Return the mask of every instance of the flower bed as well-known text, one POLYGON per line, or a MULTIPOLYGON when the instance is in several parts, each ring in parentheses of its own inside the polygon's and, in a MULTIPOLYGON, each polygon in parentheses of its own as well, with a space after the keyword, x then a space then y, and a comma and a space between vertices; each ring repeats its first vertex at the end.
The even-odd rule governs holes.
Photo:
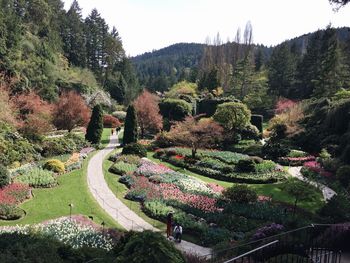
POLYGON ((53 220, 43 224, 31 225, 20 226, 12 227, 4 227, 0 228, 0 234, 7 233, 17 233, 26 235, 30 235, 32 233, 38 233, 55 239, 75 248, 89 247, 94 248, 100 248, 104 249, 108 251, 112 249, 114 244, 113 240, 109 234, 104 234, 100 231, 93 227, 88 225, 84 225, 73 219, 62 218, 60 219, 53 220))
POLYGON ((23 211, 16 206, 21 203, 27 199, 30 198, 30 190, 29 186, 22 184, 18 183, 14 183, 12 184, 7 186, 1 189, 0 190, 0 219, 8 220, 12 220, 19 219, 22 215, 23 217, 23 211))
POLYGON ((282 157, 278 159, 278 162, 283 165, 296 166, 300 166, 307 162, 314 161, 317 159, 315 158, 317 157, 309 155, 311 156, 299 157, 282 157))
POLYGON ((190 149, 186 148, 167 148, 155 152, 154 157, 170 163, 176 166, 184 168, 196 173, 212 178, 220 180, 238 183, 254 183, 258 184, 273 183, 284 178, 284 172, 276 169, 277 165, 273 162, 268 160, 264 160, 260 163, 253 163, 256 171, 251 173, 241 172, 236 168, 236 164, 241 160, 246 160, 248 156, 236 153, 229 152, 209 151, 200 150, 198 156, 199 160, 194 160, 189 157, 191 153, 190 149))

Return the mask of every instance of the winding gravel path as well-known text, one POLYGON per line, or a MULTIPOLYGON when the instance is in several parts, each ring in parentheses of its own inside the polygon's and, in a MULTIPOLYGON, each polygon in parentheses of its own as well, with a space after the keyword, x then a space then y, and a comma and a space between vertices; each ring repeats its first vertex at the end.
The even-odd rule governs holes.
POLYGON ((288 172, 291 176, 296 178, 302 181, 309 183, 309 184, 314 186, 321 190, 325 201, 327 201, 331 199, 336 193, 335 191, 323 184, 310 180, 302 175, 301 172, 300 173, 302 167, 300 166, 298 167, 290 167, 288 170, 288 172))
MULTIPOLYGON (((111 153, 119 144, 117 135, 110 136, 110 142, 107 147, 101 150, 95 155, 91 159, 88 165, 87 176, 89 190, 102 208, 116 221, 127 230, 142 231, 146 230, 161 231, 144 220, 131 210, 115 196, 108 186, 104 178, 103 169, 103 161, 109 153, 111 153)), ((183 240, 180 244, 174 243, 178 249, 184 252, 201 256, 205 256, 210 255, 212 251, 210 248, 202 247, 192 243, 183 240)))

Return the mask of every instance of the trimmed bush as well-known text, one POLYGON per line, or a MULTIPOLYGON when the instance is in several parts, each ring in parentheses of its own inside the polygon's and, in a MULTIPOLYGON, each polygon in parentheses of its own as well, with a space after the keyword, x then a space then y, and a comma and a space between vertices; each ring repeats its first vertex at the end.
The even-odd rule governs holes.
POLYGON ((116 111, 112 113, 112 116, 123 122, 125 121, 126 115, 127 113, 124 111, 116 111))
POLYGON ((146 157, 147 155, 147 151, 146 147, 140 144, 136 143, 131 143, 126 145, 125 145, 122 151, 122 154, 125 155, 136 155, 140 157, 146 157))
POLYGON ((167 119, 170 121, 179 121, 184 120, 185 117, 191 114, 192 110, 192 108, 191 104, 183 100, 179 99, 165 99, 159 103, 160 113, 162 114, 163 118, 167 119))
POLYGON ((57 173, 61 174, 65 172, 65 167, 64 163, 59 160, 55 159, 51 159, 51 160, 46 161, 44 165, 43 166, 44 169, 57 173))
POLYGON ((101 106, 102 105, 96 105, 93 109, 93 110, 90 121, 88 125, 85 137, 87 141, 91 142, 93 144, 99 144, 100 142, 103 130, 103 110, 101 106))
POLYGON ((231 201, 231 202, 242 203, 249 203, 256 202, 258 197, 255 191, 251 189, 246 185, 236 185, 226 189, 223 193, 224 197, 231 201))
POLYGON ((130 105, 127 110, 127 115, 126 115, 124 131, 123 144, 126 145, 131 143, 135 143, 137 142, 138 134, 137 130, 138 128, 136 111, 134 106, 132 105, 130 105))
POLYGON ((3 187, 8 185, 10 182, 10 176, 8 171, 6 167, 0 164, 0 188, 4 188, 3 187))
POLYGON ((16 220, 20 218, 24 215, 24 213, 21 209, 14 205, 8 204, 0 204, 0 219, 5 220, 16 220))
POLYGON ((337 170, 336 175, 337 179, 342 183, 344 187, 348 187, 350 183, 350 165, 346 165, 342 166, 337 170))
POLYGON ((240 172, 245 172, 250 173, 255 172, 255 164, 253 160, 251 159, 245 159, 247 160, 242 159, 244 160, 239 160, 237 165, 236 166, 237 171, 240 172))

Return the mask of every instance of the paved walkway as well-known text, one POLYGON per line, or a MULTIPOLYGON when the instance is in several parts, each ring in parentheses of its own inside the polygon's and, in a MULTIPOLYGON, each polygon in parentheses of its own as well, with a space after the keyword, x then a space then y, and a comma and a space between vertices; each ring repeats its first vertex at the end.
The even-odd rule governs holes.
MULTIPOLYGON (((104 178, 102 165, 105 158, 109 153, 113 151, 118 144, 118 136, 116 135, 111 136, 109 145, 92 157, 88 165, 88 186, 92 194, 102 208, 116 221, 127 230, 141 231, 145 230, 160 231, 148 223, 131 210, 118 199, 109 188, 104 178)), ((180 243, 174 243, 178 249, 184 252, 201 256, 206 256, 212 253, 210 248, 202 247, 184 240, 180 243)))
POLYGON ((292 176, 300 180, 308 183, 316 187, 321 190, 325 201, 327 201, 331 199, 336 193, 335 191, 323 184, 310 180, 302 175, 301 172, 300 173, 302 167, 300 166, 298 167, 291 167, 288 169, 288 173, 292 176))
POLYGON ((118 199, 109 188, 104 178, 102 164, 104 159, 109 153, 113 151, 118 144, 118 139, 117 135, 113 135, 108 146, 93 156, 88 165, 87 176, 88 180, 88 184, 90 191, 101 207, 115 220, 127 230, 141 231, 146 230, 152 230, 157 231, 154 227, 145 221, 141 218, 118 199))

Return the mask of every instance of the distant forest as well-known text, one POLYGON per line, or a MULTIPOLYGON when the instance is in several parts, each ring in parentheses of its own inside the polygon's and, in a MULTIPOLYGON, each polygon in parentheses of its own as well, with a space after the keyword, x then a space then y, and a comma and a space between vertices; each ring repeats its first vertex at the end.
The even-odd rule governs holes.
POLYGON ((197 83, 200 90, 211 90, 221 87, 226 95, 232 95, 240 99, 248 101, 256 95, 262 95, 266 89, 275 95, 295 99, 304 99, 314 95, 319 97, 325 93, 334 93, 334 83, 326 83, 330 81, 340 83, 337 87, 349 88, 349 72, 350 28, 345 27, 335 29, 330 26, 322 30, 300 36, 282 43, 274 47, 252 44, 252 26, 248 22, 243 34, 238 30, 233 42, 222 43, 219 35, 212 40, 208 40, 207 44, 181 43, 131 58, 136 70, 139 81, 142 86, 154 91, 166 91, 177 82, 184 80, 197 83), (335 80, 330 80, 329 76, 333 76, 335 80))

